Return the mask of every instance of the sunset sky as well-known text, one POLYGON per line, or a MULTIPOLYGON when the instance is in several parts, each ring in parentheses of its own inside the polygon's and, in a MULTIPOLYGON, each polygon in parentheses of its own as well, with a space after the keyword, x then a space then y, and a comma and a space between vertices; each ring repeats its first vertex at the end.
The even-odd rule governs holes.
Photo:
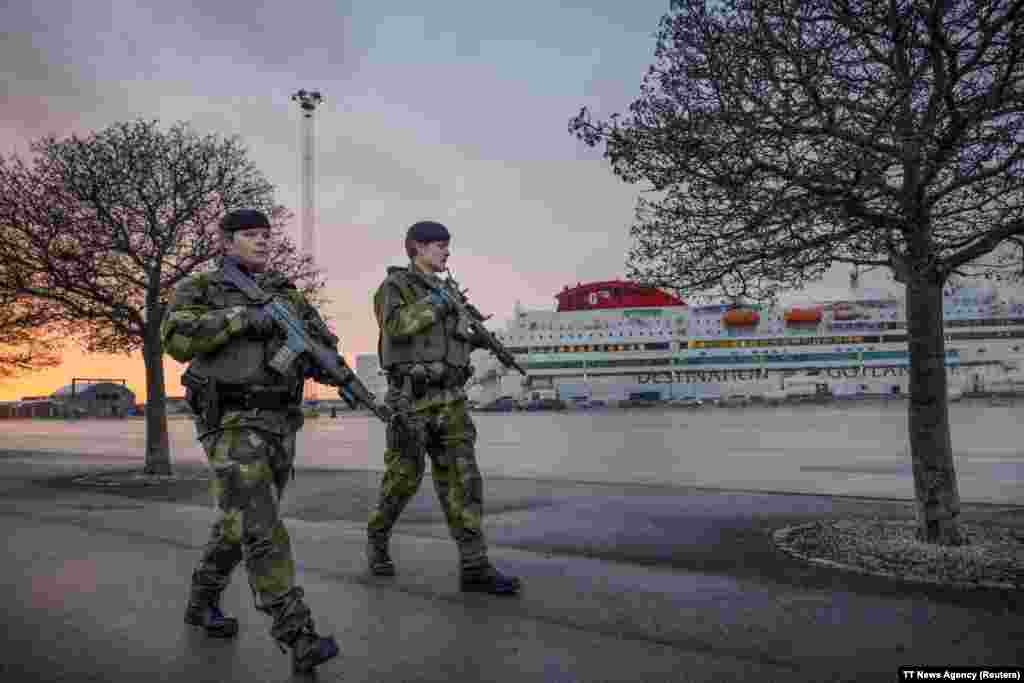
MULTIPOLYGON (((598 150, 588 149, 567 133, 567 121, 585 104, 601 117, 627 110, 652 59, 658 20, 668 7, 668 0, 521 0, 511 3, 369 1, 280 3, 33 0, 0 8, 2 87, 0 91, 0 153, 26 155, 29 140, 48 134, 83 133, 136 117, 155 118, 167 125, 184 119, 198 131, 242 136, 255 162, 277 188, 279 201, 294 211, 296 241, 300 214, 299 108, 289 97, 300 88, 321 90, 326 99, 317 112, 317 257, 328 278, 329 314, 349 355, 376 350, 376 330, 369 299, 390 265, 402 265, 404 230, 418 219, 442 220, 453 233, 451 267, 480 309, 506 321, 518 299, 525 308, 552 309, 555 295, 566 284, 623 277, 637 189, 614 178, 598 150)), ((76 377, 124 377, 142 401, 146 392, 140 356, 87 356, 70 346, 61 367, 0 383, 0 401, 50 393, 76 377)), ((836 270, 821 284, 795 297, 840 298, 846 291, 846 270, 836 270)), ((179 366, 168 360, 168 392, 180 395, 179 366)), ((892 285, 881 274, 865 284, 892 285)))

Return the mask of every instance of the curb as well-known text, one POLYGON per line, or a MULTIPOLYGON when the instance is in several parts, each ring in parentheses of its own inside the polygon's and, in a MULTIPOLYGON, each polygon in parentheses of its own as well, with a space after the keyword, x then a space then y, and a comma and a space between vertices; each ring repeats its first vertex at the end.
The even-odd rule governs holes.
POLYGON ((816 566, 895 580, 907 583, 946 587, 964 590, 983 588, 1010 591, 1024 591, 1024 585, 987 580, 969 581, 945 581, 938 579, 909 575, 878 569, 873 569, 806 554, 796 549, 794 539, 802 533, 832 525, 831 523, 813 522, 778 529, 771 534, 776 547, 790 556, 816 566))
POLYGON ((93 472, 75 477, 70 479, 70 483, 76 486, 105 488, 124 487, 134 488, 166 485, 171 484, 201 481, 210 481, 210 473, 201 471, 163 475, 149 474, 135 470, 109 472, 93 472))

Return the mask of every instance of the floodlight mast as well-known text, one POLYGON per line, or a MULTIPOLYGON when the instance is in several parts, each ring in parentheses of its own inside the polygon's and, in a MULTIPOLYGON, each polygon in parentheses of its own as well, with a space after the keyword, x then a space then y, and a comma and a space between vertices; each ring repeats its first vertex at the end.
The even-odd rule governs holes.
MULTIPOLYGON (((315 236, 316 231, 315 198, 316 181, 315 170, 315 141, 314 114, 317 107, 324 99, 319 91, 300 89, 291 96, 292 101, 298 102, 302 112, 301 129, 302 218, 300 244, 301 254, 308 259, 311 266, 315 266, 316 241, 315 236)), ((312 380, 307 380, 304 393, 305 400, 314 401, 318 399, 317 391, 312 380)))
POLYGON ((318 90, 308 91, 301 89, 292 95, 292 100, 298 102, 302 111, 301 132, 302 208, 302 221, 300 247, 303 255, 313 260, 316 248, 315 239, 315 226, 316 222, 315 207, 315 141, 314 114, 317 107, 324 99, 318 90))

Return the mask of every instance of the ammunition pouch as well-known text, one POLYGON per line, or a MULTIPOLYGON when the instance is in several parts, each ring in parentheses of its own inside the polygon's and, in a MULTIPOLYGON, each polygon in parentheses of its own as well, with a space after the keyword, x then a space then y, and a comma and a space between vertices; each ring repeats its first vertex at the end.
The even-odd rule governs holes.
POLYGON ((217 383, 214 379, 202 376, 194 372, 189 368, 181 377, 181 383, 186 389, 186 402, 194 414, 207 425, 211 428, 219 426, 222 414, 220 409, 217 383))
POLYGON ((181 381, 186 390, 186 401, 194 413, 210 428, 218 427, 225 411, 230 410, 285 410, 301 403, 302 384, 298 383, 296 388, 257 387, 219 382, 212 378, 204 377, 193 372, 189 369, 182 376, 181 381))
POLYGON ((220 407, 222 411, 231 410, 250 410, 254 409, 267 410, 284 410, 298 404, 292 391, 284 389, 280 390, 244 391, 237 392, 229 391, 220 393, 220 407))
POLYGON ((419 363, 395 369, 388 374, 390 386, 414 400, 418 400, 427 395, 430 390, 456 389, 463 386, 473 375, 473 369, 471 365, 464 368, 447 365, 443 361, 428 363, 419 363))
POLYGON ((415 364, 410 369, 409 374, 409 378, 411 386, 411 391, 413 398, 418 400, 425 395, 429 384, 430 376, 424 364, 415 364))

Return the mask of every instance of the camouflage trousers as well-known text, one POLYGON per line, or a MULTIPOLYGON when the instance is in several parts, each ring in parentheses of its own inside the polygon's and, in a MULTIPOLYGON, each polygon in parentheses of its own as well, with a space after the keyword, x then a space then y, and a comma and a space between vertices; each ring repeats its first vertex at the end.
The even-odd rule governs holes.
POLYGON ((372 544, 385 548, 396 521, 409 501, 417 492, 424 476, 426 455, 430 457, 432 480, 452 537, 458 546, 462 569, 468 569, 488 565, 487 549, 482 527, 483 503, 483 485, 475 455, 476 429, 466 408, 465 400, 432 404, 415 410, 398 424, 389 424, 386 434, 385 469, 377 505, 368 522, 368 538, 372 544))
POLYGON ((309 609, 303 600, 303 590, 295 584, 295 568, 289 536, 279 515, 280 498, 291 471, 295 449, 294 431, 284 437, 249 426, 239 425, 203 437, 202 443, 213 472, 211 490, 219 514, 191 580, 190 601, 197 605, 216 605, 229 582, 232 571, 244 560, 256 608, 272 617, 271 636, 281 643, 291 643, 305 627, 313 628, 309 609))

